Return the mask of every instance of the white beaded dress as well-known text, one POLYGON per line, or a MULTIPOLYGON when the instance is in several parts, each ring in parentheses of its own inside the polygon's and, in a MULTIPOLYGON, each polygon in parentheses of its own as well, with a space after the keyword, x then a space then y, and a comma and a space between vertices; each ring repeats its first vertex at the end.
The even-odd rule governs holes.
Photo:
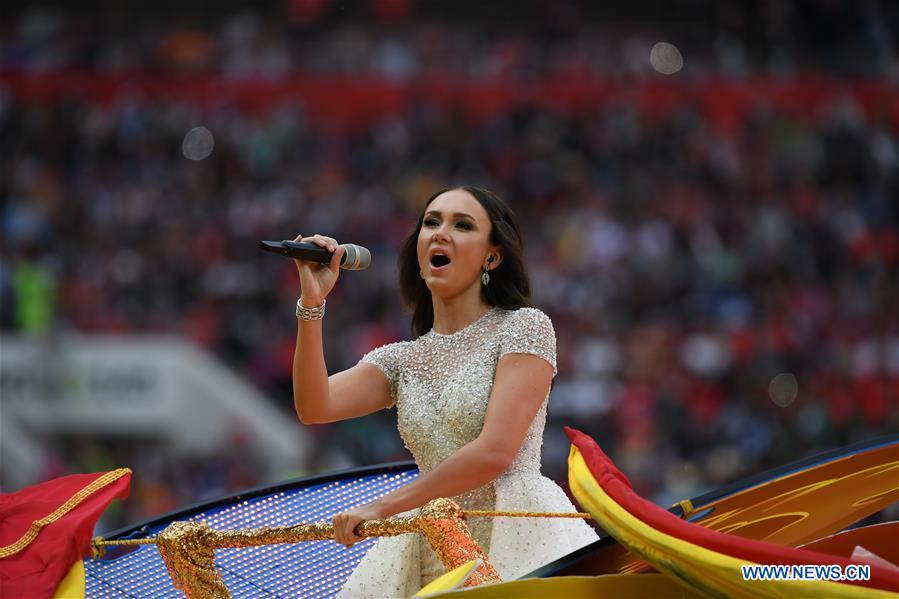
MULTIPOLYGON (((360 359, 381 369, 389 381, 392 400, 396 406, 399 432, 422 473, 429 471, 461 447, 477 438, 482 428, 498 360, 506 353, 531 353, 548 361, 556 374, 556 340, 551 320, 535 307, 507 310, 494 307, 474 323, 450 335, 431 331, 413 341, 398 342, 377 348, 360 359)), ((471 518, 468 523, 472 533, 504 581, 516 578, 598 539, 593 529, 582 520, 557 518, 471 518)), ((483 487, 453 498, 463 509, 558 512, 575 512, 575 508, 557 484, 540 473, 540 460, 548 393, 530 426, 520 450, 506 472, 483 487)), ((442 564, 421 535, 408 534, 378 539, 359 564, 337 596, 342 599, 361 598, 409 597, 444 571, 442 564)))

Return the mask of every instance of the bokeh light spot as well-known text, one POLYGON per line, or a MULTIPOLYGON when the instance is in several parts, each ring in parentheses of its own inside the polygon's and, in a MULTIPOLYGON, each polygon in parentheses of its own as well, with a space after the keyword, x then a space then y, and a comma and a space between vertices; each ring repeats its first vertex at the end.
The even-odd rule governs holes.
POLYGON ((212 153, 215 143, 212 133, 205 126, 198 126, 189 130, 183 139, 182 148, 183 153, 186 158, 197 161, 205 159, 212 153))
POLYGON ((795 376, 791 373, 780 373, 773 378, 769 385, 769 395, 772 401, 780 407, 785 407, 791 404, 796 398, 798 394, 798 382, 795 376))
POLYGON ((667 75, 675 74, 683 68, 683 58, 677 47, 672 44, 665 42, 658 42, 653 47, 650 54, 650 62, 653 68, 658 72, 667 75))

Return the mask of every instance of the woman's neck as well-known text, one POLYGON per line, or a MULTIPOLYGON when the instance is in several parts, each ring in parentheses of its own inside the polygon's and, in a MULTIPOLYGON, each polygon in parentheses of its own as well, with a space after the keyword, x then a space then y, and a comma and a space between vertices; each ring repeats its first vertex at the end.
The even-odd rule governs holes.
POLYGON ((448 299, 432 296, 434 316, 433 330, 440 334, 451 334, 463 329, 483 316, 492 307, 480 297, 480 289, 475 290, 479 293, 448 299))

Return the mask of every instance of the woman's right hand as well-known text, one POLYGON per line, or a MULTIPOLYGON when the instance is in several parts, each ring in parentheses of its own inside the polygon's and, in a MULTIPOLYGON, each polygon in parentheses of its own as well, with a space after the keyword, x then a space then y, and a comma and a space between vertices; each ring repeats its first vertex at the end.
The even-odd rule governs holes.
POLYGON ((339 265, 345 249, 339 246, 335 239, 319 235, 314 235, 310 237, 303 237, 299 234, 293 241, 314 243, 334 253, 328 265, 321 264, 313 262, 294 259, 300 278, 302 305, 307 308, 319 307, 333 288, 339 275, 339 265))

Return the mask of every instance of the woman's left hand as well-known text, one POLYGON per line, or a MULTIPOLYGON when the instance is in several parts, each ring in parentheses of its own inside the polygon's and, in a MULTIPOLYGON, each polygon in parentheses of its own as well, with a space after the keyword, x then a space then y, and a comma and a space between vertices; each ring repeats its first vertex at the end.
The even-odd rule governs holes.
POLYGON ((372 503, 370 503, 336 515, 332 520, 332 523, 334 528, 335 542, 342 544, 349 548, 365 538, 357 536, 354 532, 356 526, 363 521, 380 519, 384 517, 379 509, 372 503))

